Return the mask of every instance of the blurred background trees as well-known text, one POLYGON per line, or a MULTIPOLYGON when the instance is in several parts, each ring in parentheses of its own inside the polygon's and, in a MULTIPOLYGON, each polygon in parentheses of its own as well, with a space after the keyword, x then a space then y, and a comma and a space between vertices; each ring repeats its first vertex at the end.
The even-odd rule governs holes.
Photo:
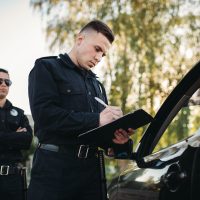
MULTIPOLYGON (((93 19, 99 19, 108 24, 115 33, 116 39, 110 52, 101 65, 96 67, 95 71, 97 72, 106 87, 110 104, 120 106, 125 113, 141 108, 154 115, 162 103, 183 76, 200 57, 200 0, 100 0, 96 1, 90 0, 31 0, 31 6, 36 10, 40 12, 46 26, 46 34, 49 47, 53 52, 56 49, 65 52, 69 51, 75 36, 83 25, 93 19)), ((119 166, 115 165, 115 161, 111 160, 109 165, 107 165, 108 179, 112 173, 117 171, 119 166)), ((145 127, 138 130, 133 137, 136 145, 144 131, 145 127)), ((182 116, 183 120, 188 120, 182 116)))

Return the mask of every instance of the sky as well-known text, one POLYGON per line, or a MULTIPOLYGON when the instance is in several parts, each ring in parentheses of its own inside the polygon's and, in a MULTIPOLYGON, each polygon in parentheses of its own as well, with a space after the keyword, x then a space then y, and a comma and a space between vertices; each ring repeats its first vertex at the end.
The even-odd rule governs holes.
POLYGON ((12 105, 22 108, 25 112, 25 114, 30 114, 29 102, 28 97, 28 75, 30 71, 33 66, 36 59, 40 57, 53 55, 53 53, 48 51, 48 46, 46 42, 44 27, 40 14, 32 9, 29 4, 30 0, 0 0, 0 68, 4 68, 9 71, 10 77, 13 83, 10 89, 9 94, 7 98, 14 104, 12 105))

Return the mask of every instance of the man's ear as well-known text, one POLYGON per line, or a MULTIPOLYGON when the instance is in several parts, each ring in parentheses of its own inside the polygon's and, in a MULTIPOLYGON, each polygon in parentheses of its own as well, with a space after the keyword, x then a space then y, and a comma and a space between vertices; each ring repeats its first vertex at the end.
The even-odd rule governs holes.
POLYGON ((76 44, 79 45, 81 44, 84 39, 85 36, 81 33, 79 33, 76 37, 76 44))

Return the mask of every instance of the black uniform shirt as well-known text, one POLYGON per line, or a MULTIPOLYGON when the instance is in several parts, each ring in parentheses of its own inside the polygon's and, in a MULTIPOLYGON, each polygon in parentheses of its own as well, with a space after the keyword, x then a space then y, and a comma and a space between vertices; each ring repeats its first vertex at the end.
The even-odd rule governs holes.
POLYGON ((95 74, 90 71, 81 70, 73 63, 67 54, 62 54, 57 57, 48 57, 37 59, 35 65, 30 73, 29 78, 29 98, 32 115, 35 123, 35 133, 38 138, 40 143, 46 143, 62 145, 69 144, 78 144, 77 137, 79 134, 91 129, 99 126, 99 113, 105 108, 95 101, 93 97, 97 96, 107 103, 107 100, 104 88, 98 81, 95 74))
POLYGON ((28 149, 30 146, 32 138, 32 130, 29 124, 28 118, 24 115, 24 111, 19 108, 12 106, 12 105, 7 99, 6 102, 3 108, 0 108, 0 163, 4 163, 3 164, 12 162, 16 162, 21 161, 22 157, 21 151, 20 150, 24 149, 28 149), (28 132, 16 132, 16 131, 19 127, 26 128, 28 132))

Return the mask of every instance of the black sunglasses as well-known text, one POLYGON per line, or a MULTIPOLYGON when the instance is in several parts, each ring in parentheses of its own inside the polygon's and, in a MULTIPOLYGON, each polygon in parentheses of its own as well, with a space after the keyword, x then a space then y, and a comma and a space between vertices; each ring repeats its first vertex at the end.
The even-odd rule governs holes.
POLYGON ((0 85, 4 83, 3 82, 7 85, 5 86, 9 86, 7 87, 11 86, 12 82, 12 81, 8 79, 4 79, 0 78, 0 85))

